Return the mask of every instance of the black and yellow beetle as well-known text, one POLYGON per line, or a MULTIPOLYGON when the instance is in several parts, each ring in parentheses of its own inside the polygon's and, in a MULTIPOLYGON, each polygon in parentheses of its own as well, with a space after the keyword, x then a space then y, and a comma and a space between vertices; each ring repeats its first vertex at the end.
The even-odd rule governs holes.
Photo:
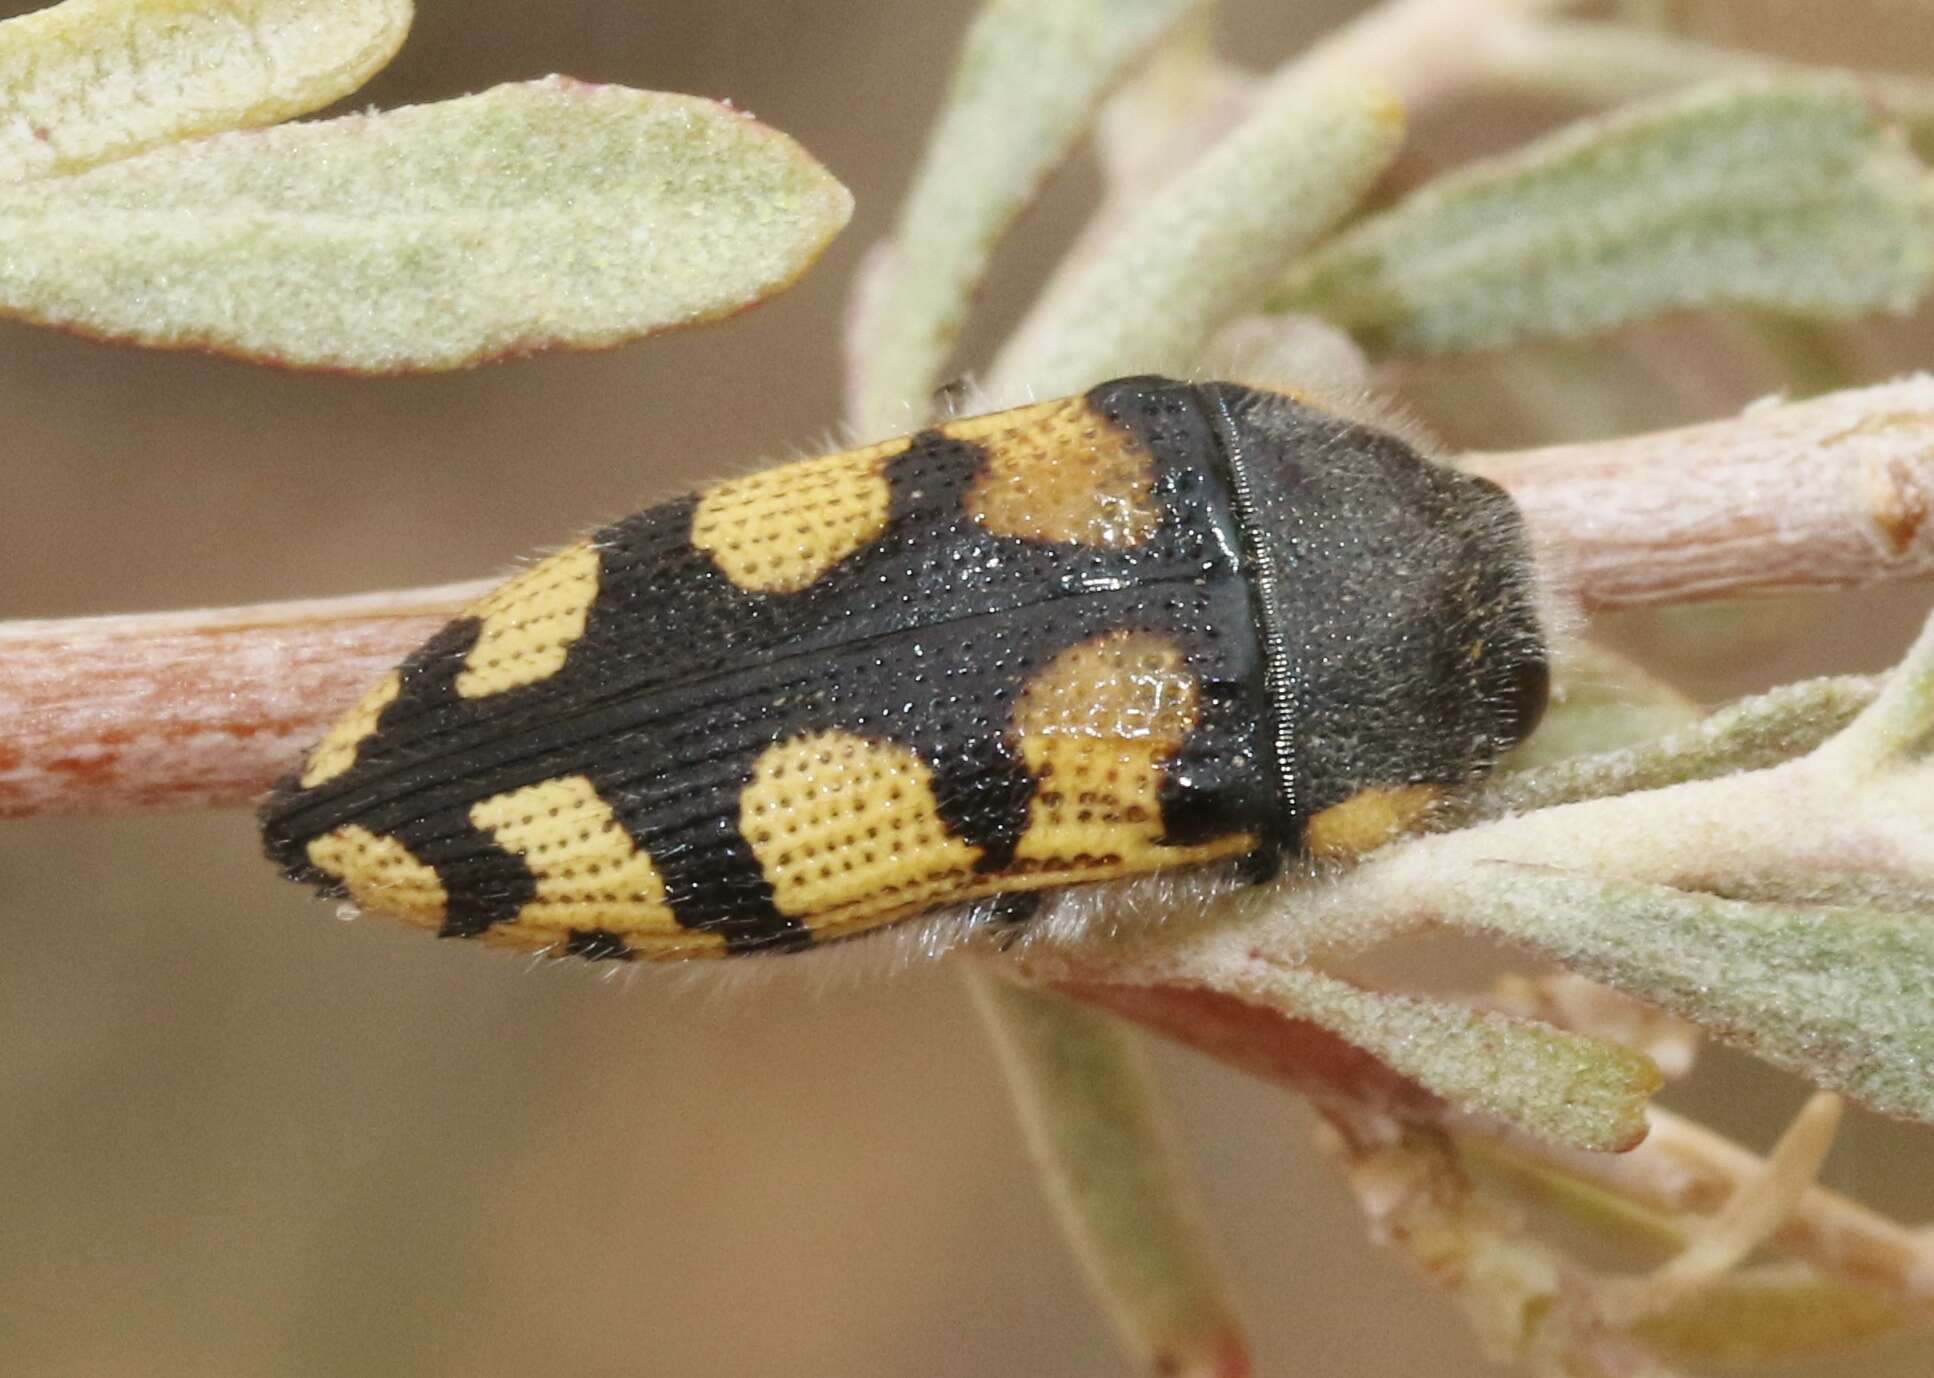
POLYGON ((512 578, 434 636, 335 725, 261 810, 268 853, 293 877, 443 933, 597 958, 663 959, 798 950, 975 900, 1008 914, 1045 889, 1220 862, 1261 880, 1287 857, 1350 854, 1374 845, 1530 732, 1543 707, 1547 677, 1525 536, 1513 504, 1495 485, 1424 461, 1400 440, 1287 397, 1242 385, 1139 378, 733 479, 610 525, 512 578))

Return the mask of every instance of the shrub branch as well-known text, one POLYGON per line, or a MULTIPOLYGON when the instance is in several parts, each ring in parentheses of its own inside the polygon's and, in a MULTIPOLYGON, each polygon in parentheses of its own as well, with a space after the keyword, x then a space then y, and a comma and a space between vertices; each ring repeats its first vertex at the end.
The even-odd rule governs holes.
MULTIPOLYGON (((1465 463, 1510 488, 1527 515, 1557 582, 1590 610, 1664 604, 1802 589, 1839 589, 1934 574, 1934 379, 1920 377, 1795 404, 1757 409, 1726 421, 1603 442, 1468 456, 1465 463)), ((358 693, 489 585, 470 583, 351 597, 226 609, 13 623, 0 631, 0 817, 240 806, 265 789, 358 693)))

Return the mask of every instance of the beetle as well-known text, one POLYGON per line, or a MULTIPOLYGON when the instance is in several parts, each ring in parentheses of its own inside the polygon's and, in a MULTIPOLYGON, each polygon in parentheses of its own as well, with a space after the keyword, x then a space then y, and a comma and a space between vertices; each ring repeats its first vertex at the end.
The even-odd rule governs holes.
POLYGON ((1218 865, 1250 883, 1274 876, 1289 858, 1351 857, 1381 843, 1529 734, 1543 709, 1548 679, 1529 544, 1515 505, 1496 485, 1425 460, 1399 438, 1271 389, 1145 376, 731 479, 609 525, 517 574, 440 630, 342 717, 261 807, 266 852, 294 879, 453 936, 599 959, 669 959, 796 951, 960 905, 1011 920, 1056 888, 1218 865))

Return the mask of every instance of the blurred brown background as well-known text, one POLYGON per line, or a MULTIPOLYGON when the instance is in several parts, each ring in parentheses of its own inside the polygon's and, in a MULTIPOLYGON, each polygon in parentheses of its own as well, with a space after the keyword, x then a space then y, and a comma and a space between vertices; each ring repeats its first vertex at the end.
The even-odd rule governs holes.
MULTIPOLYGON (((935 968, 822 992, 786 973, 725 993, 640 974, 532 964, 375 922, 342 925, 259 861, 251 820, 234 815, 6 824, 0 837, 0 1375, 334 1377, 377 1375, 1115 1375, 1126 1371, 1039 1202, 993 1064, 952 974, 935 968)), ((54 616, 326 594, 475 576, 719 470, 817 443, 836 421, 840 297, 860 251, 888 226, 969 4, 427 1, 404 53, 355 102, 401 105, 551 71, 729 98, 800 139, 857 193, 856 222, 795 292, 725 326, 595 356, 536 359, 452 377, 370 382, 282 375, 212 360, 110 349, 10 325, 0 328, 11 437, 0 482, 0 616, 54 616)), ((1486 1373, 1457 1319, 1365 1242, 1353 1209, 1306 1144, 1309 1114, 1282 1093, 1165 1048, 1155 1058, 1255 1335, 1263 1373, 1359 1376, 1486 1373)), ((1710 7, 1709 30, 1745 26, 1785 51, 1923 64, 1934 51, 1934 10, 1913 4, 1826 6, 1795 0, 1710 7)), ((1750 666, 1693 666, 1705 693, 1837 664, 1884 666, 1927 604, 1922 592, 1835 612, 1844 644, 1823 650, 1803 610, 1750 666)), ((1858 1118, 1831 1164, 1834 1183, 1912 1218, 1934 1217, 1933 1134, 1858 1118)), ((1740 1058, 1715 1054, 1674 1100, 1763 1146, 1803 1091, 1740 1058)), ((980 343, 1012 315, 1095 186, 1078 167, 1003 257, 980 343)), ((1353 3, 1230 4, 1229 37, 1258 62, 1290 52, 1353 3)), ((1449 110, 1422 130, 1423 155, 1496 142, 1552 111, 1449 110)), ((1533 434, 1509 408, 1466 405, 1431 418, 1459 444, 1509 443, 1533 434)), ((1860 366, 1874 376, 1926 360, 1927 331, 1918 323, 1863 335, 1860 366)), ((1926 1373, 1934 1344, 1900 1341, 1807 1373, 1926 1373)), ((1483 400, 1483 360, 1439 371, 1426 395, 1483 400)), ((1715 369, 1701 404, 1731 408, 1769 384, 1715 369)), ((1684 397, 1661 396, 1659 423, 1698 413, 1684 397)))

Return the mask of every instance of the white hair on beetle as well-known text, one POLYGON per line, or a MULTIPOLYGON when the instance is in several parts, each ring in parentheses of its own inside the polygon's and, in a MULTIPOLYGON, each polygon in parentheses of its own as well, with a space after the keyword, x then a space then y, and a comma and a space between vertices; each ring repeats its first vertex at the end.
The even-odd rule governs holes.
MULTIPOLYGON (((951 956, 993 961, 1041 954, 1044 949, 1107 941, 1204 915, 1233 896, 1263 900, 1280 887, 1306 882, 1319 869, 1287 858, 1282 875, 1261 885, 1241 881, 1236 862, 1218 862, 1040 891, 1041 908, 1020 922, 1000 919, 996 905, 1004 896, 978 900, 896 922, 808 950, 665 964, 664 978, 674 990, 700 989, 715 996, 773 983, 805 981, 821 995, 888 978, 951 956)), ((630 975, 658 963, 609 963, 630 975)))

